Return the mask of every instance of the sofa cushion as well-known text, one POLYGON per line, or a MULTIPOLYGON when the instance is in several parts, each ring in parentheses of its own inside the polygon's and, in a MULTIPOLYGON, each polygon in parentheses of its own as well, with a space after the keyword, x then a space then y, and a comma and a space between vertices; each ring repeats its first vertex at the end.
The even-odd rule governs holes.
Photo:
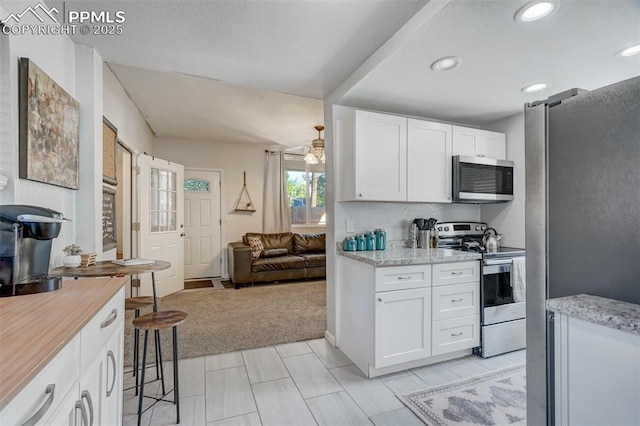
POLYGON ((299 256, 288 255, 284 256, 281 256, 269 258, 263 258, 252 260, 252 271, 255 272, 276 271, 290 269, 300 269, 305 268, 305 259, 299 256))
POLYGON ((251 255, 253 259, 255 259, 259 258, 264 250, 264 246, 260 238, 256 237, 247 237, 247 242, 248 244, 251 248, 251 255))
POLYGON ((307 253, 299 255, 304 259, 305 263, 305 267, 309 268, 318 267, 326 267, 326 253, 307 253))
POLYGON ((267 249, 262 252, 261 257, 266 258, 276 257, 286 255, 288 254, 288 250, 285 248, 276 248, 272 249, 267 249))
POLYGON ((245 233, 245 242, 248 242, 248 237, 256 237, 260 238, 264 246, 264 249, 285 248, 288 250, 288 253, 293 253, 293 235, 290 231, 285 233, 265 234, 259 233, 245 233))
POLYGON ((306 253, 324 253, 325 251, 326 238, 325 234, 293 234, 293 253, 297 254, 306 253))

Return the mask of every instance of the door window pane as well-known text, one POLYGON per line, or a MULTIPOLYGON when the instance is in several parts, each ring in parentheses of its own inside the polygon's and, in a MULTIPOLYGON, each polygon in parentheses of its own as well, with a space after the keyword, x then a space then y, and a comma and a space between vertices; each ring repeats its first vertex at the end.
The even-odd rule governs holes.
POLYGON ((184 191, 205 192, 210 192, 210 183, 207 181, 199 179, 184 179, 184 191))
POLYGON ((151 175, 150 203, 151 211, 151 232, 159 232, 174 231, 178 228, 176 226, 177 218, 177 192, 176 181, 177 177, 175 172, 155 168, 151 168, 151 175))

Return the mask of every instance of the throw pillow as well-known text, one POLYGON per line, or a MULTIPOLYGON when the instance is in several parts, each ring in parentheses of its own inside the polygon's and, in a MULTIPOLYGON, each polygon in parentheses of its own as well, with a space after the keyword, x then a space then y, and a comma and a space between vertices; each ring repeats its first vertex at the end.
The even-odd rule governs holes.
POLYGON ((247 237, 247 243, 250 245, 251 249, 251 253, 252 259, 256 259, 260 257, 260 256, 264 250, 264 246, 260 238, 254 237, 247 237))

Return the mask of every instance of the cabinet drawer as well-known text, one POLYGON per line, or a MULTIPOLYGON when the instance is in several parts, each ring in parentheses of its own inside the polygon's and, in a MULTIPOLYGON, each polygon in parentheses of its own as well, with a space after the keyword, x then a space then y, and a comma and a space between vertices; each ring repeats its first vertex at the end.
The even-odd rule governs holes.
POLYGON ((479 328, 480 318, 479 314, 465 317, 445 320, 433 322, 432 339, 432 355, 438 355, 464 349, 467 349, 479 346, 479 328))
POLYGON ((80 337, 76 335, 42 370, 6 407, 0 414, 0 425, 20 425, 25 423, 41 409, 45 410, 37 424, 45 423, 56 412, 57 408, 78 378, 80 372, 77 360, 80 354, 80 337), (48 409, 42 408, 48 405, 48 409))
POLYGON ((432 309, 434 321, 456 318, 479 314, 479 303, 480 299, 479 290, 479 282, 468 283, 445 286, 433 287, 432 309))
POLYGON ((433 264, 433 286, 437 286, 473 282, 479 282, 480 276, 480 261, 470 261, 468 262, 433 264))
POLYGON ((82 330, 80 334, 81 340, 81 371, 85 370, 100 353, 109 338, 115 330, 122 327, 125 312, 124 307, 124 297, 125 291, 124 286, 113 298, 106 303, 103 307, 89 322, 82 330))
POLYGON ((408 289, 426 287, 431 287, 431 265, 412 265, 410 266, 386 267, 376 268, 375 272, 376 292, 408 289))

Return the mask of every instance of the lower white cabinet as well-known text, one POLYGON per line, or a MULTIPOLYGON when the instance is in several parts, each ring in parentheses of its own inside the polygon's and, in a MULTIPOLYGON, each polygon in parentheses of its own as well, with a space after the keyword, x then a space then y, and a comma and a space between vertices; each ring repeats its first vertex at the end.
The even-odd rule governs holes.
POLYGON ((122 421, 123 357, 124 289, 123 287, 48 364, 27 385, 0 413, 0 425, 23 425, 106 426, 120 425, 122 421))
POLYGON ((422 288, 376 293, 374 351, 375 357, 374 368, 380 368, 431 356, 431 288, 422 288))
POLYGON ((409 265, 377 267, 338 255, 337 308, 338 312, 337 345, 369 378, 422 365, 462 356, 463 351, 479 345, 479 261, 444 264, 409 265))
MULTIPOLYGON (((555 424, 564 426, 575 425, 640 425, 640 335, 607 327, 565 315, 556 313, 554 323, 554 380, 555 424)), ((607 314, 596 314, 594 318, 605 318, 607 314)))

